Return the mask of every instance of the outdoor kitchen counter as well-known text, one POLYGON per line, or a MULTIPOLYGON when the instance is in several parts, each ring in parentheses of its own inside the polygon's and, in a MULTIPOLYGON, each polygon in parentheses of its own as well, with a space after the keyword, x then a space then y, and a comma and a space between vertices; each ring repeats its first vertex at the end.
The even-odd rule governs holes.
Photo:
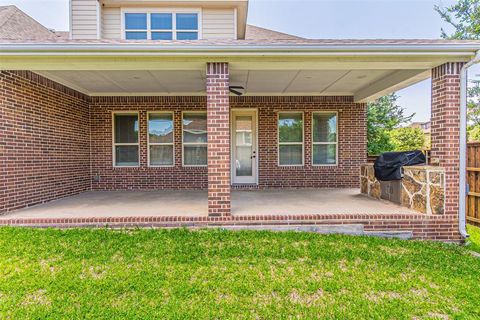
MULTIPOLYGON (((445 209, 445 171, 443 167, 427 166, 404 166, 404 176, 400 183, 400 204, 421 213, 427 214, 440 215, 444 213, 445 209)), ((361 174, 360 178, 361 186, 361 193, 376 199, 382 199, 382 189, 381 182, 375 178, 373 164, 369 163, 361 166, 361 174)))

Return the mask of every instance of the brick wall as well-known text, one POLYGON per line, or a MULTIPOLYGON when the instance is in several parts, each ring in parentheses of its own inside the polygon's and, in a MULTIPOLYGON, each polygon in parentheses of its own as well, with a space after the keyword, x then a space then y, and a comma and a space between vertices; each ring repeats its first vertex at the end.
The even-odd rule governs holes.
MULTIPOLYGON (((359 187, 360 165, 366 162, 366 104, 354 104, 352 97, 230 97, 231 108, 259 108, 259 188, 342 187, 359 187), (304 111, 305 151, 305 165, 300 167, 278 167, 277 126, 277 111, 292 110, 304 111), (311 111, 337 111, 339 132, 339 166, 311 166, 311 111)), ((207 168, 194 168, 182 167, 182 152, 181 111, 206 111, 206 97, 92 97, 91 109, 92 143, 92 173, 100 177, 100 182, 93 182, 93 188, 98 190, 183 189, 207 188, 207 168), (139 111, 140 127, 140 168, 112 168, 112 111, 139 111), (163 111, 174 111, 175 135, 175 168, 153 168, 147 166, 147 111, 163 111)))
POLYGON ((0 213, 78 193, 90 189, 89 116, 87 98, 81 94, 30 72, 12 71, 0 71, 0 213))
POLYGON ((460 73, 463 63, 446 63, 432 70, 432 117, 431 122, 432 138, 431 159, 438 159, 438 165, 445 168, 446 178, 445 214, 457 215, 459 208, 459 168, 460 114, 460 73))
POLYGON ((231 203, 230 199, 231 195, 231 184, 230 173, 231 169, 230 154, 230 125, 229 86, 229 67, 228 63, 208 63, 206 67, 206 85, 208 148, 208 210, 209 216, 225 216, 230 215, 231 203))

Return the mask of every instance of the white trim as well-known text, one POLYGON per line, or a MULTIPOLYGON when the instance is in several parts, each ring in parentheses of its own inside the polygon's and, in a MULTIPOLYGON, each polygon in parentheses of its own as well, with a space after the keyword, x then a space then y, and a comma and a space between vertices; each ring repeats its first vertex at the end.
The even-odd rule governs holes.
POLYGON ((339 111, 334 111, 323 110, 319 111, 311 111, 311 141, 312 145, 311 150, 311 163, 313 167, 334 167, 338 166, 339 162, 338 155, 339 157, 339 111), (315 114, 335 114, 336 120, 336 142, 314 142, 314 123, 313 119, 315 114), (313 149, 314 145, 333 145, 334 143, 336 146, 336 155, 335 164, 314 164, 314 151, 313 149))
POLYGON ((69 0, 69 34, 69 39, 72 40, 73 38, 73 14, 72 9, 73 11, 72 1, 74 0, 69 0))
MULTIPOLYGON (((286 110, 284 111, 277 111, 277 119, 276 123, 277 129, 277 163, 278 167, 303 167, 305 164, 305 120, 304 111, 286 110), (285 165, 280 164, 280 140, 279 117, 281 113, 287 113, 293 114, 297 113, 302 115, 302 143, 301 141, 302 149, 302 162, 301 164, 297 164, 285 165)), ((300 145, 300 142, 282 142, 281 144, 284 145, 300 145)))
MULTIPOLYGON (((172 32, 172 40, 164 40, 167 41, 173 41, 177 40, 177 32, 196 32, 198 35, 197 40, 201 40, 203 38, 202 21, 202 8, 121 8, 121 39, 126 41, 126 32, 147 32, 147 40, 152 40, 151 37, 152 32, 172 32), (176 25, 176 13, 186 13, 197 14, 198 25, 197 29, 185 30, 177 30, 176 25), (136 29, 126 30, 125 25, 125 14, 129 13, 142 13, 146 14, 147 24, 147 29, 136 29), (172 29, 159 29, 151 30, 151 14, 155 14, 157 13, 172 14, 172 29)), ((154 40, 157 41, 163 41, 161 40, 154 40)))
POLYGON ((234 11, 234 39, 237 40, 238 40, 238 10, 235 6, 234 11))
POLYGON ((232 108, 230 114, 230 145, 231 179, 231 184, 259 184, 259 141, 258 132, 259 128, 258 113, 259 115, 258 108, 232 108), (255 158, 255 166, 253 174, 254 174, 254 182, 249 182, 235 181, 235 174, 236 170, 235 163, 235 151, 236 137, 234 133, 234 113, 241 113, 245 113, 254 114, 255 130, 254 144, 255 158))
POLYGON ((112 166, 115 168, 137 168, 141 166, 140 161, 141 161, 140 152, 140 141, 141 131, 140 116, 139 111, 112 111, 111 119, 112 123, 112 166), (115 143, 115 114, 131 115, 136 115, 137 117, 139 129, 138 130, 138 143, 115 143), (134 146, 138 146, 138 165, 120 166, 116 164, 116 146, 130 146, 130 145, 134 146))
POLYGON ((175 115, 173 111, 147 111, 147 166, 155 168, 168 168, 175 167, 175 115), (172 143, 151 143, 150 140, 150 115, 152 114, 156 115, 161 114, 170 114, 172 119, 173 128, 172 129, 172 143), (172 165, 152 165, 150 162, 150 146, 172 146, 173 148, 172 161, 172 165))
POLYGON ((97 0, 97 6, 96 4, 97 10, 97 23, 97 39, 101 39, 102 30, 101 29, 101 14, 102 6, 101 6, 99 1, 97 0))
POLYGON ((182 145, 181 143, 182 149, 182 167, 199 167, 201 168, 208 167, 208 133, 207 136, 207 142, 205 143, 187 143, 185 144, 184 139, 184 127, 183 122, 185 113, 190 114, 205 114, 207 117, 207 131, 208 129, 208 119, 207 110, 203 111, 199 110, 190 111, 186 110, 181 112, 181 125, 182 145), (185 145, 192 146, 204 146, 204 144, 207 148, 207 164, 203 165, 186 165, 184 160, 185 149, 185 145))

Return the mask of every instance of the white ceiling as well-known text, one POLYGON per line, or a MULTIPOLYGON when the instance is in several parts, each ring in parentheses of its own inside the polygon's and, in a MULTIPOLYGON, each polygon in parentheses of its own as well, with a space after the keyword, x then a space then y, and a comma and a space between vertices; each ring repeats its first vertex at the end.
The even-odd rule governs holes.
MULTIPOLYGON (((401 74, 394 70, 231 70, 230 81, 231 85, 245 87, 245 95, 357 95, 360 91, 362 95, 361 100, 382 94, 389 90, 397 90, 399 86, 406 86, 429 76, 424 70, 406 70, 401 74), (383 83, 388 84, 390 79, 391 85, 384 87, 383 83), (373 91, 367 90, 371 87, 373 91)), ((113 70, 85 71, 55 70, 53 71, 34 71, 46 77, 89 95, 95 96, 104 95, 205 95, 205 72, 197 70, 113 70)))

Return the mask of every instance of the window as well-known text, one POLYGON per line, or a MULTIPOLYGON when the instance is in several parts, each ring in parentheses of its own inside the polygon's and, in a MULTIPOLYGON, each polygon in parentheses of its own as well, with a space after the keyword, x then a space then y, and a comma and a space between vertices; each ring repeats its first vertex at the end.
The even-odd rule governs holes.
POLYGON ((156 113, 148 113, 148 134, 149 166, 174 166, 174 128, 173 113, 168 112, 156 113))
POLYGON ((207 166, 207 116, 206 112, 184 112, 182 121, 183 131, 183 164, 186 166, 207 166))
POLYGON ((279 165, 284 166, 288 166, 303 165, 303 113, 297 112, 282 112, 278 114, 278 130, 279 152, 279 165))
POLYGON ((313 165, 337 165, 337 147, 338 143, 337 126, 337 113, 329 112, 313 112, 313 121, 312 128, 313 132, 312 143, 313 141, 312 155, 313 165))
POLYGON ((113 156, 113 160, 114 166, 123 167, 128 167, 139 166, 139 130, 138 113, 115 113, 113 116, 114 137, 113 156))
POLYGON ((195 13, 187 12, 183 13, 169 12, 150 12, 136 13, 130 12, 125 14, 124 19, 125 17, 125 39, 130 40, 195 40, 199 39, 199 13, 195 13))

